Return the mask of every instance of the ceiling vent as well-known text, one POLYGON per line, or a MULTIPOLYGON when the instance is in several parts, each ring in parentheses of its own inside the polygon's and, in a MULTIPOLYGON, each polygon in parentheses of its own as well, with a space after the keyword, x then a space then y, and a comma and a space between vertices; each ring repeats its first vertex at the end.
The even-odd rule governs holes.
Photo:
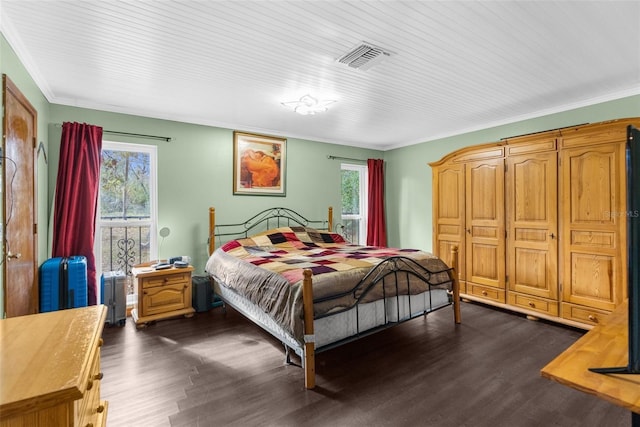
POLYGON ((383 61, 391 55, 391 53, 371 44, 363 42, 349 52, 338 59, 337 62, 359 70, 367 70, 383 61))

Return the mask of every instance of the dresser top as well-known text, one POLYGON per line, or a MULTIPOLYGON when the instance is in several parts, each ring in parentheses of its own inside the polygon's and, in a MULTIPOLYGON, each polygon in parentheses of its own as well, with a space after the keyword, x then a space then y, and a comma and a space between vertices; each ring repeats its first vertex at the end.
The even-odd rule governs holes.
POLYGON ((80 399, 85 391, 87 379, 91 368, 90 364, 98 348, 108 309, 103 305, 94 306, 43 313, 0 320, 0 420, 22 412, 26 412, 36 406, 41 407, 58 404, 62 401, 80 399))
POLYGON ((591 394, 640 414, 640 374, 602 374, 589 371, 589 368, 627 367, 629 362, 628 355, 628 300, 626 300, 600 324, 584 335, 570 347, 544 367, 541 371, 542 376, 583 392, 591 394))

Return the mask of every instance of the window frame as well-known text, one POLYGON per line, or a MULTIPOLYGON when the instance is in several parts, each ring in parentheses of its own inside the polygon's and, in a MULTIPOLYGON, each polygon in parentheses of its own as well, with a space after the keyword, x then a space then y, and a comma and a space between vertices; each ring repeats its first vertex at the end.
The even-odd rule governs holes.
MULTIPOLYGON (((111 227, 117 226, 124 227, 141 224, 140 225, 149 225, 149 255, 151 260, 158 258, 158 202, 157 149, 156 145, 129 143, 103 140, 102 145, 102 150, 111 151, 119 151, 145 153, 149 156, 149 174, 150 216, 148 220, 109 220, 108 225, 111 227)), ((94 251, 94 255, 96 258, 96 271, 97 277, 101 277, 102 273, 102 244, 101 233, 103 225, 108 223, 100 219, 100 204, 102 188, 100 186, 99 191, 96 214, 96 220, 94 251)))
POLYGON ((341 165, 341 171, 350 170, 358 172, 359 176, 359 215, 347 214, 343 214, 341 211, 341 221, 350 220, 359 220, 358 241, 360 245, 365 245, 367 236, 368 201, 368 168, 366 164, 360 164, 343 162, 341 165))

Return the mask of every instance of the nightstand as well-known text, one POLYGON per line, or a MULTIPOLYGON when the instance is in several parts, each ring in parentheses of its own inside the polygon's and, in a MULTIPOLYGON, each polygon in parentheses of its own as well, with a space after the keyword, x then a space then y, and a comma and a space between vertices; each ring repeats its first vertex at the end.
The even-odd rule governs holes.
POLYGON ((145 327, 148 322, 180 316, 191 317, 195 311, 192 305, 192 293, 191 276, 194 269, 191 265, 184 268, 172 268, 160 270, 155 270, 150 267, 138 267, 131 269, 134 280, 134 285, 137 292, 137 301, 131 313, 137 328, 145 327))

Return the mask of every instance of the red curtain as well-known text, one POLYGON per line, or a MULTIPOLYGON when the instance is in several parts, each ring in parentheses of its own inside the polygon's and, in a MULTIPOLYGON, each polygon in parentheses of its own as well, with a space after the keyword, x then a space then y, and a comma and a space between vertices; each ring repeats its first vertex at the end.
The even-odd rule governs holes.
POLYGON ((95 230, 95 223, 100 177, 102 137, 103 131, 101 127, 85 124, 64 122, 62 128, 59 165, 57 178, 54 211, 54 223, 52 249, 52 257, 79 256, 86 256, 88 275, 88 305, 97 305, 97 287, 95 257, 93 253, 95 230))
POLYGON ((367 233, 367 245, 376 246, 387 246, 386 233, 384 201, 384 161, 381 159, 367 159, 368 171, 368 210, 367 233))

